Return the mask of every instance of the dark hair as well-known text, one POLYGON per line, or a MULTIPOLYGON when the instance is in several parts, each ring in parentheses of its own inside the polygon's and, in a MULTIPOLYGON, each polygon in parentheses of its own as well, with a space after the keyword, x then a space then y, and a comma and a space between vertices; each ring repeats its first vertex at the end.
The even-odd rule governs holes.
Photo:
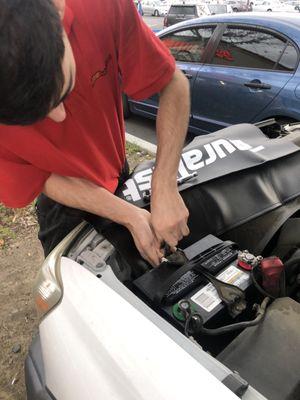
POLYGON ((54 5, 51 0, 0 0, 0 123, 12 125, 25 125, 34 123, 44 118, 49 112, 54 104, 59 102, 64 82, 64 77, 62 69, 62 61, 64 54, 63 32, 60 17, 54 5))

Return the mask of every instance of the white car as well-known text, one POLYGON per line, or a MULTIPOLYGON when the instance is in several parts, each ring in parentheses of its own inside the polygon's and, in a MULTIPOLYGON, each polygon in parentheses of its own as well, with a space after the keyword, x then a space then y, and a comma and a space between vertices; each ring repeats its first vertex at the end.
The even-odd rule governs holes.
MULTIPOLYGON (((31 345, 25 368, 28 400, 218 400, 299 400, 300 374, 300 306, 299 293, 300 251, 300 125, 286 127, 280 134, 286 138, 269 139, 255 126, 243 124, 224 129, 218 133, 196 137, 183 151, 178 172, 178 180, 183 198, 189 204, 191 236, 182 243, 182 250, 168 256, 155 270, 140 257, 127 230, 115 224, 105 223, 94 216, 71 232, 52 252, 44 262, 36 282, 34 294, 41 321, 38 334, 31 345)), ((138 206, 148 207, 153 160, 138 167, 118 193, 120 197, 138 206)))
POLYGON ((294 7, 288 4, 283 3, 279 1, 274 0, 270 1, 266 0, 267 1, 263 1, 255 2, 252 6, 252 11, 257 12, 297 12, 294 7))
POLYGON ((293 7, 295 7, 293 8, 299 12, 300 8, 300 2, 297 0, 290 0, 285 3, 293 7))
POLYGON ((240 0, 227 0, 226 3, 228 5, 232 8, 233 12, 243 12, 250 11, 251 6, 246 3, 248 2, 244 2, 240 0))
POLYGON ((155 16, 163 16, 167 14, 169 7, 168 5, 160 1, 150 0, 143 0, 142 3, 143 14, 149 14, 155 16))

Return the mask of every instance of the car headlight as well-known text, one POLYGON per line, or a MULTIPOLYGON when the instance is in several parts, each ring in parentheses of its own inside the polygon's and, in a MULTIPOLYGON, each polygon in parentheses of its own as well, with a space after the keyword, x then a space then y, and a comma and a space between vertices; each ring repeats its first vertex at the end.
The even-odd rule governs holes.
POLYGON ((61 266, 61 258, 65 251, 86 223, 83 222, 70 232, 66 237, 48 256, 45 260, 37 276, 35 283, 33 292, 35 303, 39 317, 42 318, 59 303, 63 296, 63 287, 60 268, 61 266))

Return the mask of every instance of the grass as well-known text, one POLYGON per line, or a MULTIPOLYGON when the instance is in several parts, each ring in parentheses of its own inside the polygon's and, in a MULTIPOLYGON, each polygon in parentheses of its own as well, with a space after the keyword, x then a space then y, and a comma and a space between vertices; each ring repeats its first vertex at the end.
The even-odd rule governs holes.
POLYGON ((129 163, 130 167, 130 169, 132 169, 138 164, 143 161, 153 159, 154 155, 148 153, 135 144, 134 144, 127 142, 126 145, 126 151, 127 159, 129 163))
POLYGON ((132 155, 135 155, 137 153, 141 153, 143 151, 140 147, 135 144, 134 144, 127 142, 126 145, 126 153, 128 157, 132 155))
POLYGON ((3 248, 9 239, 13 239, 15 238, 15 234, 13 230, 10 227, 11 222, 13 218, 12 214, 13 214, 12 210, 7 208, 2 204, 0 202, 0 249, 3 248))
POLYGON ((16 237, 16 233, 21 225, 22 227, 31 226, 36 224, 34 207, 34 203, 22 209, 14 209, 8 208, 0 202, 0 250, 6 247, 7 244, 16 237))

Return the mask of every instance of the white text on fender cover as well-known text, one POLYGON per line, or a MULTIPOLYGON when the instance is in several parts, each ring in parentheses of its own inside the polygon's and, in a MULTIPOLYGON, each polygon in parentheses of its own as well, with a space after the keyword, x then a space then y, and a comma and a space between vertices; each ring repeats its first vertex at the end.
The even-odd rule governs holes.
MULTIPOLYGON (((204 145, 202 150, 196 148, 187 151, 182 154, 179 165, 178 174, 178 179, 184 178, 188 177, 192 173, 197 171, 214 163, 219 159, 223 159, 229 156, 236 151, 249 151, 256 153, 264 149, 264 146, 253 147, 242 140, 232 140, 220 139, 204 145)), ((150 190, 151 185, 152 174, 154 167, 146 169, 135 174, 133 178, 129 179, 125 182, 126 189, 122 192, 124 197, 128 200, 133 201, 139 201, 142 197, 140 193, 142 193, 147 190, 150 190)))

